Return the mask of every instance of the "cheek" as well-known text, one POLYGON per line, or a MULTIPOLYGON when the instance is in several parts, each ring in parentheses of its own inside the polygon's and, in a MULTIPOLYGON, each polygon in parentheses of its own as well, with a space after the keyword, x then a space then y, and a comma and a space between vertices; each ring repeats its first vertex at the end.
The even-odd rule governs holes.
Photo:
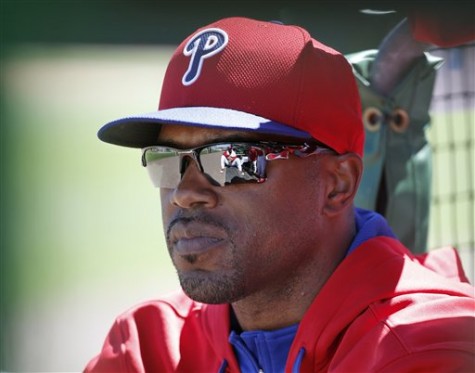
POLYGON ((162 222, 164 227, 167 227, 174 208, 170 201, 173 193, 173 189, 160 188, 161 212, 162 210, 162 222))
POLYGON ((279 212, 306 216, 318 214, 324 202, 324 185, 318 165, 315 159, 307 159, 303 160, 287 161, 287 163, 278 168, 272 170, 272 179, 269 180, 269 194, 273 200, 268 202, 281 211, 279 212))
POLYGON ((272 250, 273 247, 288 246, 294 241, 299 240, 311 234, 317 227, 318 218, 321 204, 321 199, 315 189, 311 186, 296 188, 296 184, 278 185, 269 183, 268 185, 262 184, 262 190, 256 195, 249 199, 242 200, 242 205, 247 211, 243 210, 242 216, 246 220, 247 225, 243 227, 241 234, 245 232, 252 232, 252 238, 257 245, 264 244, 268 250, 272 250))
POLYGON ((308 210, 317 210, 318 200, 313 196, 285 192, 280 188, 266 188, 266 193, 261 194, 259 199, 246 200, 242 201, 247 211, 240 216, 244 221, 235 237, 237 250, 235 258, 244 272, 249 286, 267 286, 269 280, 278 281, 277 278, 284 278, 309 260, 309 256, 315 249, 321 237, 321 229, 318 216, 308 210))
POLYGON ((320 172, 317 165, 313 162, 298 161, 293 164, 289 163, 289 167, 282 167, 272 173, 273 180, 269 179, 267 195, 265 203, 261 207, 266 210, 267 216, 270 225, 275 226, 275 234, 280 237, 291 236, 294 238, 299 235, 304 237, 319 229, 318 226, 325 202, 325 186, 319 176, 320 172), (302 167, 305 163, 313 163, 314 167, 310 169, 302 167))
POLYGON ((273 234, 277 245, 280 242, 295 242, 299 241, 303 238, 312 235, 316 227, 318 206, 319 206, 318 199, 313 194, 295 193, 284 195, 278 202, 274 202, 274 205, 268 216, 269 218, 269 227, 273 225, 273 234))

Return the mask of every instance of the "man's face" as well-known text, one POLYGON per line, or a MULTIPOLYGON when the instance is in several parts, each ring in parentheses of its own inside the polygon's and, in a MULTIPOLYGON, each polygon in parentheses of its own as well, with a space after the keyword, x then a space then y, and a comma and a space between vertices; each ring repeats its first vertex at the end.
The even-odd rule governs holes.
MULTIPOLYGON (((321 238, 321 214, 324 186, 320 162, 326 156, 317 155, 304 158, 291 158, 287 160, 276 160, 267 163, 267 180, 262 183, 235 184, 223 187, 212 185, 192 161, 176 189, 161 189, 162 217, 169 253, 176 268, 182 288, 192 298, 203 303, 232 303, 247 297, 262 294, 278 296, 292 291, 294 285, 309 269, 309 265, 315 266, 314 257, 322 245, 321 238)), ((181 148, 189 148, 230 139, 251 141, 260 139, 269 140, 242 132, 173 126, 163 126, 159 139, 175 144, 181 148)))

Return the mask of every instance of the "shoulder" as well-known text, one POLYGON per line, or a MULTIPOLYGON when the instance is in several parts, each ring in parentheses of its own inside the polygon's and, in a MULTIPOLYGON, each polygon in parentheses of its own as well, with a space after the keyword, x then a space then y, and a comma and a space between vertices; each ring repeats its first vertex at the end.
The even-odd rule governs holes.
POLYGON ((118 317, 118 320, 132 318, 138 320, 151 317, 170 318, 183 319, 188 317, 192 312, 201 310, 204 305, 195 301, 186 296, 182 291, 177 291, 172 293, 171 293, 164 296, 159 299, 147 301, 136 305, 126 311, 118 317))
POLYGON ((366 292, 370 294, 366 311, 361 314, 361 322, 365 322, 379 324, 400 343, 403 348, 412 353, 421 348, 425 348, 431 345, 449 344, 453 341, 461 342, 472 349, 475 337, 475 288, 467 282, 456 253, 453 249, 443 249, 434 251, 417 258, 406 250, 394 239, 384 238, 373 241, 372 254, 360 257, 370 261, 369 256, 373 255, 378 257, 370 271, 374 283, 366 282, 366 292), (378 246, 387 247, 378 253, 378 246))
POLYGON ((148 343, 153 343, 155 338, 179 339, 185 325, 199 323, 200 317, 206 310, 206 305, 192 300, 185 295, 181 290, 167 295, 158 299, 140 303, 129 309, 117 317, 111 331, 117 330, 119 339, 117 343, 136 341, 144 345, 148 343))
MULTIPOLYGON (((344 370, 359 365, 362 371, 464 371, 473 366, 475 358, 475 289, 469 284, 462 282, 456 267, 442 268, 437 260, 431 259, 420 260, 400 246, 395 239, 379 238, 368 242, 349 256, 347 262, 342 265, 341 279, 332 284, 346 289, 343 310, 333 310, 332 314, 340 314, 342 321, 339 337, 340 341, 333 362, 344 370)), ((440 258, 455 255, 450 251, 445 251, 440 258)), ((336 289, 333 285, 330 289, 334 295, 336 289)))
POLYGON ((351 323, 345 331, 334 360, 343 369, 359 366, 361 371, 386 372, 421 371, 433 372, 456 371, 469 371, 473 366, 475 359, 475 320, 474 315, 475 303, 472 298, 464 296, 425 292, 411 293, 397 295, 389 294, 387 299, 380 299, 374 302, 351 323))
MULTIPOLYGON (((116 318, 107 336, 99 355, 90 361, 84 372, 119 371, 139 372, 144 371, 173 371, 182 357, 183 348, 188 348, 192 345, 201 348, 203 353, 209 349, 203 320, 209 306, 193 301, 180 291, 156 300, 144 302, 128 310, 116 318)), ((223 316, 224 312, 215 312, 217 317, 223 316)))

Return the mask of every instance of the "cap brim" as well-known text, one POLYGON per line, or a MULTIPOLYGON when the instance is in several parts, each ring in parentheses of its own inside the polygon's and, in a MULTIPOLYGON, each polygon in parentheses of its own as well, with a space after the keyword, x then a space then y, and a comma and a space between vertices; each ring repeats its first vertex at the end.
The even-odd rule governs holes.
POLYGON ((307 139, 312 137, 307 132, 251 114, 230 109, 203 107, 186 107, 161 110, 136 116, 125 117, 108 123, 99 130, 98 137, 104 142, 127 147, 141 148, 158 144, 158 137, 161 124, 173 124, 197 127, 233 130, 237 130, 307 139))

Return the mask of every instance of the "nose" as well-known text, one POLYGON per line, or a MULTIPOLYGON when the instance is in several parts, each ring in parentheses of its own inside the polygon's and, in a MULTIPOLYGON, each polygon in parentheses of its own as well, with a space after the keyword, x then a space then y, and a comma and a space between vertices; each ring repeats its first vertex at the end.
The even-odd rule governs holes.
POLYGON ((174 205, 181 208, 188 209, 198 206, 209 208, 215 207, 218 203, 218 196, 215 190, 215 188, 200 170, 196 162, 197 161, 191 161, 184 171, 183 176, 180 182, 173 192, 170 202, 174 205))

